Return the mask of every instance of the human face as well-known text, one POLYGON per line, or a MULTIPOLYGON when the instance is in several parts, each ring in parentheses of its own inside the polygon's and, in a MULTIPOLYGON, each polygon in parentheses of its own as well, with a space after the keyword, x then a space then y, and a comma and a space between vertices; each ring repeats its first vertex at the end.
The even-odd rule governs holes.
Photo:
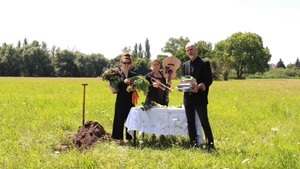
POLYGON ((152 64, 152 70, 155 71, 159 71, 160 67, 160 63, 158 61, 154 61, 152 64))
POLYGON ((127 60, 125 60, 121 62, 123 65, 130 65, 131 63, 131 61, 127 60))
POLYGON ((195 46, 193 45, 189 45, 191 46, 186 46, 186 52, 190 59, 192 60, 196 59, 197 55, 197 50, 195 46))
POLYGON ((131 60, 127 59, 122 59, 120 63, 121 63, 122 70, 123 69, 129 69, 130 68, 132 64, 131 60))

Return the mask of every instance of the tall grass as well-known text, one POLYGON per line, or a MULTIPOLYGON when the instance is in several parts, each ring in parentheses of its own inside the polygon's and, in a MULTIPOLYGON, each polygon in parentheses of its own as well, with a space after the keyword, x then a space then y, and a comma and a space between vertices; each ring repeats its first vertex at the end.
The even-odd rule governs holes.
MULTIPOLYGON (((251 80, 229 81, 215 81, 210 88, 209 103, 209 116, 215 140, 217 151, 211 154, 207 153, 196 148, 187 148, 178 142, 187 140, 187 136, 177 136, 170 145, 166 147, 159 145, 159 141, 136 147, 116 145, 112 142, 99 143, 95 149, 81 151, 74 149, 59 153, 53 149, 68 140, 68 135, 74 135, 82 122, 82 111, 83 89, 82 83, 88 83, 86 90, 86 121, 90 120, 97 121, 104 127, 107 132, 111 133, 115 96, 110 91, 105 82, 97 78, 0 78, 0 119, 1 123, 0 130, 0 168, 159 168, 289 168, 300 168, 299 159, 300 141, 299 137, 300 129, 299 125, 300 99, 300 80, 251 80)), ((182 104, 182 93, 174 91, 170 95, 170 105, 177 107, 182 104)), ((139 106, 146 98, 140 93, 139 106)), ((179 81, 174 81, 173 86, 177 85, 179 81)))

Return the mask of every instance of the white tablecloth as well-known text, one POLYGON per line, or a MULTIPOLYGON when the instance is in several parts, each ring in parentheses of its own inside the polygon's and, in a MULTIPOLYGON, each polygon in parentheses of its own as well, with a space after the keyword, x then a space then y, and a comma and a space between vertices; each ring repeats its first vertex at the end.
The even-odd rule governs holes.
MULTIPOLYGON (((125 123, 125 125, 128 129, 128 132, 133 136, 133 131, 138 131, 148 133, 163 135, 188 135, 187 121, 184 108, 151 108, 150 110, 144 111, 139 107, 132 107, 125 123)), ((204 141, 202 132, 202 128, 197 113, 196 113, 196 126, 198 138, 198 144, 202 144, 204 141)))

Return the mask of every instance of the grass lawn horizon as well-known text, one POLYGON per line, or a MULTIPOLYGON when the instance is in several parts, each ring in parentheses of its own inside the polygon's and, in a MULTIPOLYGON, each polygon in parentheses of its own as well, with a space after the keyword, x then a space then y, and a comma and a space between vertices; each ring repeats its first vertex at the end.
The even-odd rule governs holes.
MULTIPOLYGON (((215 153, 210 154, 195 148, 188 148, 179 143, 188 140, 187 136, 178 136, 173 140, 169 140, 172 144, 165 147, 158 142, 151 142, 137 147, 117 145, 110 141, 98 144, 94 149, 80 151, 75 148, 59 153, 55 152, 55 147, 69 141, 68 136, 74 135, 82 124, 83 92, 82 84, 87 83, 86 90, 85 121, 97 121, 104 127, 107 132, 111 133, 115 99, 116 95, 112 94, 107 83, 98 78, 26 78, 0 77, 0 115, 1 119, 0 136, 0 168, 159 168, 289 168, 300 168, 299 159, 300 140, 298 135, 300 131, 299 122, 300 102, 300 79, 255 79, 220 81, 214 81, 210 87, 208 112, 217 150, 215 153)), ((178 107, 182 105, 183 93, 174 90, 170 95, 170 106, 178 107)), ((145 100, 145 96, 140 92, 138 107, 145 100)), ((173 80, 173 89, 178 84, 180 80, 173 80)))

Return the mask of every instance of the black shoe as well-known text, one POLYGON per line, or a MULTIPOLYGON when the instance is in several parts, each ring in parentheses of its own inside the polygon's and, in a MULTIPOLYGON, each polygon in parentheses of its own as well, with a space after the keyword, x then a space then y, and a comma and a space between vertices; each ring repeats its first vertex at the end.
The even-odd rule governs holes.
POLYGON ((160 135, 160 140, 166 140, 166 137, 164 135, 160 135))
POLYGON ((214 143, 212 142, 206 145, 206 149, 209 153, 214 151, 215 149, 214 143))
POLYGON ((193 148, 198 147, 198 146, 197 142, 194 142, 194 141, 190 143, 190 147, 193 148))

